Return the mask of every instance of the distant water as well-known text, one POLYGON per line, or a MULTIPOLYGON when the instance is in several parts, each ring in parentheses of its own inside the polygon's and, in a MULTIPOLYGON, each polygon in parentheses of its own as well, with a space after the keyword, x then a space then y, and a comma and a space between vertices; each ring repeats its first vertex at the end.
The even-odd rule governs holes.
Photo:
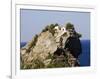
POLYGON ((25 46, 27 42, 21 42, 20 47, 21 48, 25 46))
MULTIPOLYGON (((82 66, 90 66, 90 40, 81 40, 82 48, 82 53, 79 58, 80 64, 82 66)), ((20 48, 21 47, 22 47, 26 45, 26 42, 21 42, 20 48)))
POLYGON ((80 62, 80 65, 83 66, 90 66, 90 40, 81 40, 82 48, 82 54, 80 56, 80 60, 79 58, 80 62))

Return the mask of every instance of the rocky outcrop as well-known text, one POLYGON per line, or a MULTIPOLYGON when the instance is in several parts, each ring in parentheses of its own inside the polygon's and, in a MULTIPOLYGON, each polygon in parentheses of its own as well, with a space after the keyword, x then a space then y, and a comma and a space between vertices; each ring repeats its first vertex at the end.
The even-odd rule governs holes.
MULTIPOLYGON (((76 61, 75 59, 68 51, 64 50, 65 53, 66 51, 65 56, 63 53, 59 55, 55 55, 54 53, 56 52, 58 48, 61 44, 60 39, 61 38, 63 39, 62 43, 62 47, 64 47, 65 40, 68 38, 67 32, 65 33, 64 33, 58 37, 57 37, 58 35, 54 32, 54 28, 52 28, 52 30, 51 28, 49 32, 49 29, 46 30, 37 35, 34 36, 31 41, 28 42, 25 46, 21 48, 20 54, 20 58, 21 62, 20 63, 21 69, 33 69, 44 68, 48 68, 63 67, 69 67, 74 66, 76 61), (72 64, 68 61, 71 61, 71 59, 74 59, 74 65, 72 62, 72 64)), ((63 52, 62 50, 61 52, 63 52)))

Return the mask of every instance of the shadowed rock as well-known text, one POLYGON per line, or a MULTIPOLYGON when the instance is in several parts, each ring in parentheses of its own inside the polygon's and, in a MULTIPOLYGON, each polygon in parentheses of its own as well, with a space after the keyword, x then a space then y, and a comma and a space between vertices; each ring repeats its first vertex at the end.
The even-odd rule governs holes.
MULTIPOLYGON (((76 61, 72 55, 71 57, 71 53, 70 55, 67 53, 70 53, 69 51, 64 51, 66 50, 62 51, 63 50, 59 51, 58 48, 59 47, 61 46, 59 45, 63 45, 60 47, 64 48, 66 39, 68 38, 68 36, 67 32, 58 33, 58 34, 54 32, 54 28, 53 26, 51 30, 49 26, 49 30, 46 26, 46 30, 44 30, 39 34, 33 37, 31 41, 29 41, 23 48, 22 46, 20 55, 21 64, 20 62, 21 69, 31 69, 46 68, 64 67, 70 67, 75 66, 75 63, 77 60, 76 61), (71 64, 69 61, 71 61, 75 62, 73 63, 71 64), (61 38, 63 39, 62 42, 62 43, 60 42, 61 38), (71 59, 72 57, 72 60, 71 59)), ((77 35, 78 37, 78 34, 77 35)))

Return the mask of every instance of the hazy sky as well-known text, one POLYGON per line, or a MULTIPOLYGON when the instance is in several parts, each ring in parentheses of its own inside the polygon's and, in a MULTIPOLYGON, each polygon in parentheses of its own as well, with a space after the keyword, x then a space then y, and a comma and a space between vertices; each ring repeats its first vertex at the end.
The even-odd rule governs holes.
POLYGON ((75 12, 67 11, 63 12, 59 11, 45 11, 41 10, 25 9, 21 9, 20 11, 21 21, 21 25, 20 23, 21 27, 21 42, 26 42, 32 39, 32 37, 36 34, 40 33, 45 26, 50 24, 52 23, 56 24, 54 23, 57 23, 62 26, 63 26, 68 22, 72 22, 70 23, 74 24, 74 26, 77 32, 81 33, 82 34, 82 38, 80 39, 90 39, 90 13, 88 12, 75 12))

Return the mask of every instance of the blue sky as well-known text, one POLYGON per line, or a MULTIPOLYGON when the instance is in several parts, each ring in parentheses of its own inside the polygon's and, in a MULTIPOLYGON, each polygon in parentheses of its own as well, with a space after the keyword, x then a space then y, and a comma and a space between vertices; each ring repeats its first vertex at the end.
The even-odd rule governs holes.
POLYGON ((66 12, 62 11, 64 12, 60 11, 45 11, 41 10, 25 9, 21 9, 20 11, 21 23, 20 21, 21 29, 21 42, 26 42, 32 39, 32 37, 36 34, 40 33, 45 26, 50 24, 55 23, 53 24, 57 23, 62 26, 63 26, 67 23, 69 22, 73 24, 74 24, 74 26, 77 32, 81 33, 82 34, 82 38, 80 39, 90 39, 90 13, 88 12, 79 12, 65 11, 66 12))

